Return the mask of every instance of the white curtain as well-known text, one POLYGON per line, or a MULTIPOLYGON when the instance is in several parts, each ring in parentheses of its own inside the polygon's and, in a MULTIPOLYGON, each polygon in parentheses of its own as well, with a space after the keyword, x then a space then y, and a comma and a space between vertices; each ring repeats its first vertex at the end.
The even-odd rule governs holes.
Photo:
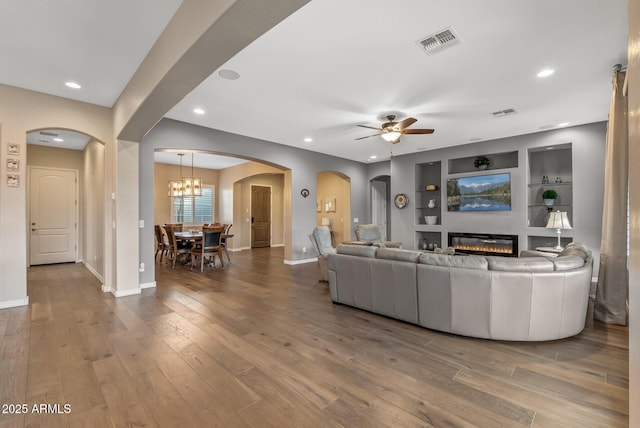
POLYGON ((596 293, 595 318, 606 323, 627 325, 628 317, 627 307, 629 283, 629 275, 627 263, 627 223, 628 171, 628 136, 627 97, 624 91, 626 72, 617 71, 613 79, 613 91, 609 116, 606 140, 605 179, 602 233, 599 272, 596 293))

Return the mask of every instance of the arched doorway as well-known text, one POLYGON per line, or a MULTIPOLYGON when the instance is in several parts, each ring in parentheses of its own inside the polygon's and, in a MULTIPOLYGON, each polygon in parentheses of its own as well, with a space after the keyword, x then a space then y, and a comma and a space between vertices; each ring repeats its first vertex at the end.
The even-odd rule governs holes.
POLYGON ((317 185, 316 224, 320 225, 324 224, 330 227, 332 234, 332 243, 334 246, 343 242, 351 239, 351 229, 350 225, 351 211, 351 182, 349 177, 341 173, 330 171, 326 171, 317 173, 317 185))
MULTIPOLYGON (((271 202, 269 234, 270 238, 267 246, 284 248, 287 212, 285 208, 286 178, 288 171, 265 163, 233 156, 201 150, 184 148, 166 148, 154 150, 154 223, 158 224, 174 222, 172 216, 172 198, 167 196, 167 182, 180 176, 178 153, 185 153, 188 159, 182 168, 184 174, 191 173, 191 154, 194 154, 194 174, 203 180, 204 185, 213 189, 214 197, 211 222, 231 224, 233 237, 228 244, 228 251, 248 250, 252 247, 251 208, 251 186, 267 186, 271 191, 271 202)), ((185 224, 191 224, 195 227, 202 225, 203 221, 196 219, 182 219, 185 224)))
POLYGON ((105 144, 91 136, 80 131, 54 128, 44 128, 27 132, 27 172, 26 176, 28 231, 27 243, 30 265, 64 262, 81 262, 104 284, 105 266, 105 221, 106 195, 105 144), (51 215, 65 211, 65 215, 51 215))
POLYGON ((378 224, 382 234, 382 239, 389 239, 390 235, 390 201, 391 197, 390 192, 390 185, 391 177, 388 175, 381 175, 370 180, 371 219, 373 224, 378 224))

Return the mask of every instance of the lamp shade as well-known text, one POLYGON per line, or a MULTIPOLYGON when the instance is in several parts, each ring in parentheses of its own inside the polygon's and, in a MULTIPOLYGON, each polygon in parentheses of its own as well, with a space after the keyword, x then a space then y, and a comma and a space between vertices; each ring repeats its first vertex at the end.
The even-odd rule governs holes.
POLYGON ((573 229, 569 221, 567 212, 555 211, 550 212, 548 221, 545 228, 560 229, 573 229))
POLYGON ((321 220, 321 224, 324 226, 330 226, 331 223, 329 218, 325 217, 324 216, 321 220))

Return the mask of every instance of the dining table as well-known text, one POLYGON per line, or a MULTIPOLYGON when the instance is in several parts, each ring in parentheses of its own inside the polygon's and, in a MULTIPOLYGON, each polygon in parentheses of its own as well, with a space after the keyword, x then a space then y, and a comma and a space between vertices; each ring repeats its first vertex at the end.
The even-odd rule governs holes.
POLYGON ((203 231, 184 231, 180 232, 174 232, 174 234, 178 240, 197 240, 201 239, 203 235, 203 231))
MULTIPOLYGON (((174 232, 175 237, 179 240, 190 241, 197 241, 202 239, 203 235, 203 231, 183 231, 181 232, 174 232)), ((229 262, 231 261, 228 252, 226 241, 234 237, 234 234, 224 234, 221 236, 223 243, 223 248, 229 262)))

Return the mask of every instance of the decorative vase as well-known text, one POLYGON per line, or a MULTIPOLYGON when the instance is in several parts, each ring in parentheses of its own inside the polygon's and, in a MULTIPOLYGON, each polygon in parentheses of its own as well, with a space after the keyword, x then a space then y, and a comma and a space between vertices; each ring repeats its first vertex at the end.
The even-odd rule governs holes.
POLYGON ((545 206, 546 205, 550 207, 554 205, 555 199, 544 199, 545 206))
POLYGON ((436 204, 436 203, 435 199, 430 199, 427 206, 429 207, 427 208, 435 208, 436 204))
POLYGON ((424 217, 426 225, 435 225, 437 224, 438 216, 426 216, 424 217))

